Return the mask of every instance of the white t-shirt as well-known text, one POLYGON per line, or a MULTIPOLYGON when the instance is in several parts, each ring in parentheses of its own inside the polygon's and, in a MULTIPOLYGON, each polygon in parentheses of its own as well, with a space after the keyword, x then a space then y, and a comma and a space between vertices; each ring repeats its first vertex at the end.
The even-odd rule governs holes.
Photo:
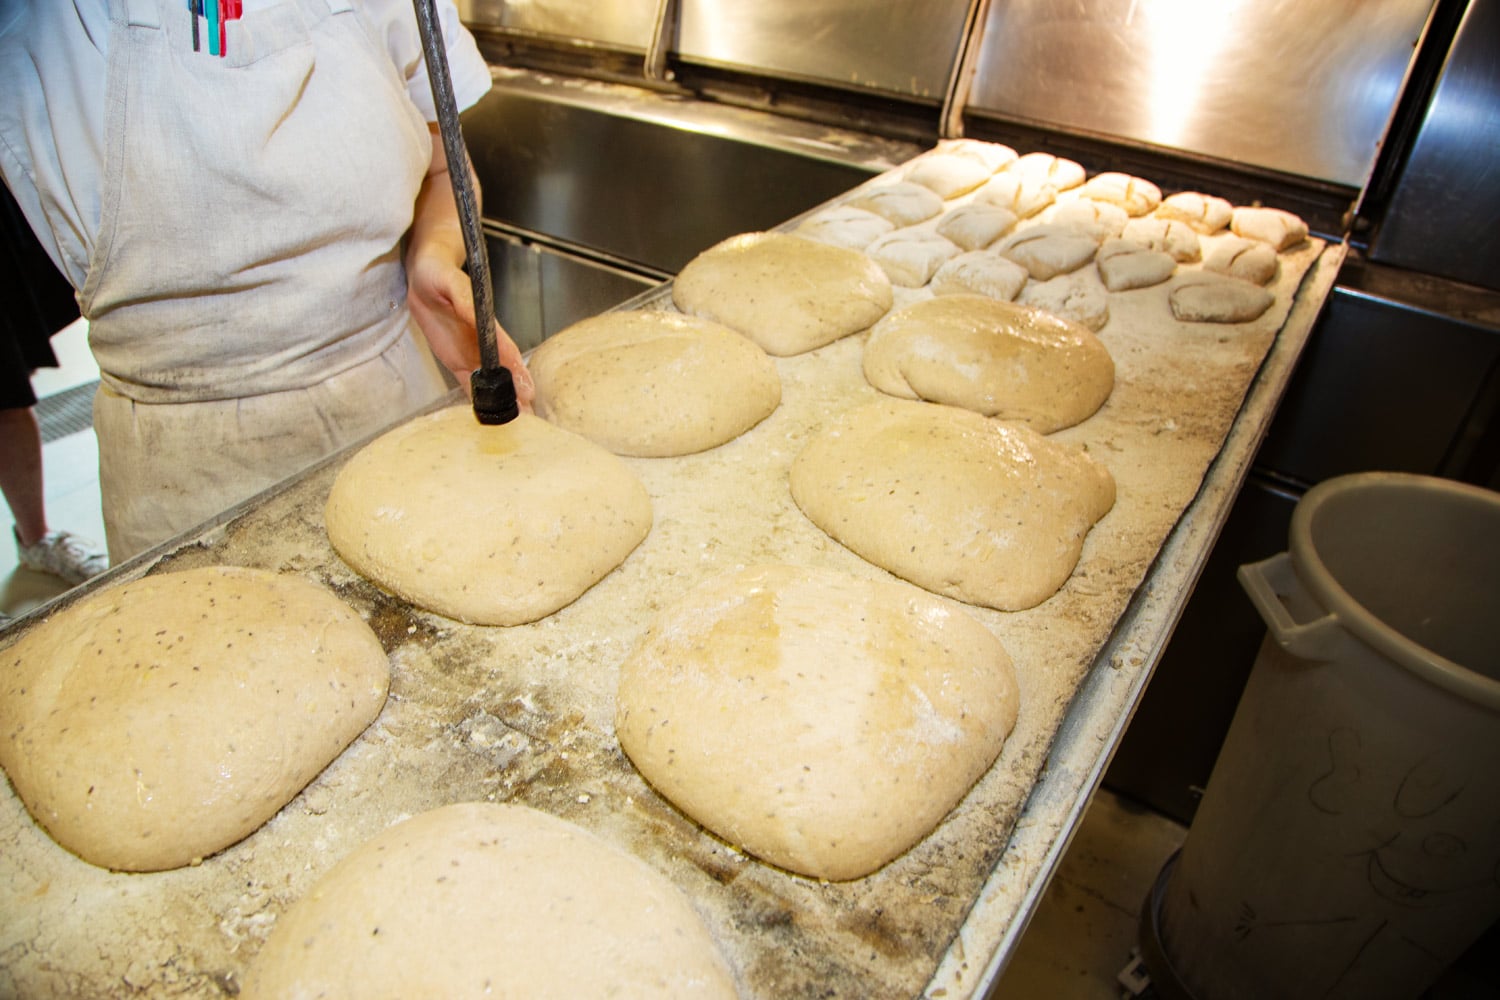
MULTIPOLYGON (((78 289, 84 283, 101 216, 109 26, 109 0, 0 0, 0 172, 51 258, 78 289)), ((429 122, 437 119, 411 0, 355 0, 366 18, 374 25, 399 73, 406 80, 409 97, 429 122)), ((479 100, 492 86, 489 69, 451 0, 435 0, 445 40, 456 103, 462 110, 479 100)), ((244 0, 244 14, 275 5, 279 0, 244 0)))

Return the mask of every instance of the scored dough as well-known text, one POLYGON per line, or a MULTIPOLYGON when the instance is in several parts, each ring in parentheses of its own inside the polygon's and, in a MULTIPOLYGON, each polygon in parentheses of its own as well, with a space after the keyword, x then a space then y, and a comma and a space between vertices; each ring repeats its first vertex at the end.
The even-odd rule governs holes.
POLYGON ((1030 227, 1005 239, 996 247, 1000 254, 1025 267, 1034 279, 1041 281, 1076 270, 1092 260, 1099 243, 1082 231, 1061 225, 1044 224, 1030 227))
POLYGON ((994 205, 1009 210, 1020 218, 1028 218, 1042 211, 1056 200, 1057 187, 1044 181, 1007 170, 987 181, 974 195, 974 203, 994 205))
POLYGON ((1261 241, 1234 236, 1226 236, 1217 242, 1205 258, 1203 265, 1205 270, 1221 273, 1260 285, 1265 285, 1275 278, 1279 270, 1279 256, 1273 247, 1261 241))
MULTIPOLYGON (((743 333, 772 355, 789 356, 807 352, 869 327, 892 306, 893 294, 890 280, 876 263, 860 252, 781 233, 750 233, 730 238, 699 254, 684 267, 673 282, 673 302, 684 312, 717 322, 743 333)), ((936 200, 932 192, 917 188, 936 200)))
POLYGON ((959 252, 959 248, 946 238, 934 232, 917 230, 900 230, 875 240, 865 252, 880 265, 894 285, 911 288, 924 286, 941 265, 959 252))
POLYGON ((916 224, 939 215, 943 210, 943 198, 927 187, 906 181, 902 181, 857 190, 844 204, 864 209, 886 218, 899 228, 916 224))
POLYGON ((863 364, 867 379, 878 389, 891 395, 958 406, 989 416, 1021 422, 1043 434, 1081 422, 1099 409, 1112 391, 1115 367, 1107 350, 1089 330, 1041 310, 977 295, 946 295, 916 303, 891 313, 874 326, 866 345, 863 364))
POLYGON ((1238 207, 1233 210, 1230 226, 1235 235, 1268 243, 1278 251, 1284 251, 1303 242, 1309 233, 1307 224, 1297 215, 1280 209, 1260 207, 1238 207))
POLYGON ((1162 198, 1160 189, 1152 182, 1120 172, 1105 172, 1090 178, 1082 187, 1080 193, 1083 197, 1117 205, 1126 211, 1129 216, 1136 217, 1148 214, 1160 205, 1162 198))
POLYGON ((1243 279, 1215 273, 1201 271, 1178 276, 1169 293, 1169 305, 1174 316, 1181 321, 1229 323, 1247 322, 1261 316, 1274 302, 1274 295, 1266 289, 1243 279))
POLYGON ((856 879, 877 870, 928 835, 995 760, 1018 715, 1018 687, 1009 657, 1000 642, 973 618, 903 583, 860 579, 825 569, 764 565, 724 575, 699 586, 660 615, 621 667, 615 724, 621 745, 644 777, 681 810, 732 844, 793 872, 831 880, 856 879))
POLYGON ((1088 530, 1114 505, 1115 484, 1107 470, 1082 451, 1052 441, 1020 425, 991 420, 965 409, 889 398, 841 414, 805 447, 792 464, 790 481, 793 498, 809 519, 838 541, 868 561, 926 589, 978 605, 1014 612, 1033 607, 1057 592, 1077 565, 1088 530))
POLYGON ((1105 326, 1109 319, 1109 296, 1099 282, 1084 279, 1082 275, 1070 274, 1056 277, 1045 281, 1028 283, 1017 299, 1021 304, 1038 308, 1097 332, 1105 326))
POLYGON ((1231 204, 1225 199, 1197 192, 1179 192, 1165 197, 1155 213, 1160 218, 1184 222, 1193 227, 1198 233, 1209 235, 1219 232, 1229 225, 1233 210, 1231 204))
POLYGON ((620 459, 586 439, 526 413, 498 427, 479 425, 469 407, 460 405, 420 417, 389 431, 357 452, 337 475, 324 516, 329 538, 336 552, 360 574, 425 609, 465 622, 489 625, 516 625, 540 619, 571 603, 614 569, 648 535, 652 520, 651 502, 643 485, 620 459))
POLYGON ((391 826, 344 857, 280 917, 255 960, 240 996, 245 1000, 319 997, 328 1000, 393 1000, 416 997, 470 998, 519 997, 553 1000, 607 996, 627 1000, 680 997, 734 1000, 734 980, 705 925, 675 885, 642 861, 572 823, 523 806, 463 802, 438 808, 391 826))
POLYGON ((1078 198, 1055 206, 1048 221, 1052 224, 1077 229, 1098 243, 1120 236, 1130 217, 1124 209, 1117 205, 1087 198, 1078 198))
POLYGON ((957 256, 944 263, 933 276, 928 286, 933 295, 966 294, 980 294, 1007 301, 1013 300, 1026 284, 1030 276, 1024 267, 997 254, 983 251, 971 251, 957 256))
POLYGON ((1198 261, 1202 256, 1201 243, 1195 230, 1187 223, 1157 217, 1134 218, 1124 227, 1121 237, 1149 249, 1167 253, 1176 261, 1185 263, 1198 261))
POLYGON ((966 250, 978 250, 989 246, 1012 229, 1018 220, 1017 213, 1000 205, 972 202, 946 213, 936 226, 934 231, 966 250))
POLYGON ((794 235, 835 246, 858 250, 862 250, 877 238, 891 232, 895 227, 890 221, 868 210, 846 205, 832 207, 810 217, 795 228, 794 235))
POLYGON ((536 386, 536 414, 621 455, 648 457, 679 456, 703 451, 731 440, 758 424, 778 406, 782 387, 774 364, 762 349, 741 334, 710 321, 662 310, 613 311, 573 324, 542 342, 527 363, 536 386))
POLYGON ((1148 248, 1130 240, 1112 239, 1105 242, 1096 255, 1096 267, 1106 288, 1111 291, 1120 291, 1156 285, 1168 279, 1177 269, 1177 261, 1165 251, 1148 248))
POLYGON ((301 578, 239 567, 209 567, 143 577, 92 593, 29 630, 0 657, 0 762, 28 810, 58 843, 92 864, 116 870, 155 871, 184 866, 238 842, 268 821, 375 719, 386 699, 390 668, 381 644, 359 615, 322 587, 301 578))
POLYGON ((918 158, 906 173, 905 180, 929 188, 945 200, 954 198, 976 188, 993 174, 994 170, 981 160, 975 157, 937 151, 918 158))
POLYGON ((1086 170, 1076 161, 1042 152, 1033 152, 1021 156, 1004 167, 1005 171, 1022 177, 1030 181, 1045 183, 1057 191, 1069 190, 1085 183, 1086 170))

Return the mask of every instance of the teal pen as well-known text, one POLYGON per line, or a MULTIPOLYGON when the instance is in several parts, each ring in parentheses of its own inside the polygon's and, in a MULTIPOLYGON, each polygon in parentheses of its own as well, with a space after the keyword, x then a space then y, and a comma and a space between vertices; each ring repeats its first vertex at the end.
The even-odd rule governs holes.
POLYGON ((216 56, 220 55, 220 47, 219 42, 220 36, 218 0, 204 0, 204 6, 207 17, 207 32, 210 54, 216 56))

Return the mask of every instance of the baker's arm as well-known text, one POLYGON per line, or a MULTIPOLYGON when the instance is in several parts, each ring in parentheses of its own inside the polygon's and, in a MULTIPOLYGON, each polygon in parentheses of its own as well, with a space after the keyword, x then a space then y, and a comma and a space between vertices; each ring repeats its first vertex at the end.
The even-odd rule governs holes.
MULTIPOLYGON (((409 308, 435 355, 468 393, 470 373, 481 364, 475 325, 472 289, 468 275, 462 270, 466 257, 462 230, 448 172, 448 163, 436 123, 430 124, 433 160, 418 195, 405 257, 409 308)), ((501 364, 511 371, 521 408, 529 412, 535 391, 518 347, 496 322, 496 341, 501 364)))

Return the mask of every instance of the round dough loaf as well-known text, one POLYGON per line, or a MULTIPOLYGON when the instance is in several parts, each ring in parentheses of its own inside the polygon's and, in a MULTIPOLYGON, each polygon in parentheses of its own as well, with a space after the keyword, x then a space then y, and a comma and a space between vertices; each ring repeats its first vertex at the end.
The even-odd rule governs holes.
POLYGON ((998 422, 955 407, 890 399, 870 404, 842 414, 806 446, 792 464, 790 480, 793 499, 810 519, 833 538, 872 563, 929 590, 975 604, 1013 612, 1033 607, 1054 594, 1066 581, 1078 561, 1087 532, 1113 505, 1116 485, 1107 470, 1082 451, 1056 443, 1020 425, 998 422))
MULTIPOLYGON (((772 355, 787 356, 807 352, 869 327, 891 307, 893 294, 890 280, 876 263, 860 252, 780 233, 750 233, 730 238, 696 256, 673 281, 673 302, 684 312, 723 324, 745 335, 772 355)), ((930 190, 910 185, 939 201, 930 190)))
POLYGON ((663 612, 621 668, 616 725, 622 746, 646 779, 688 815, 747 852, 800 874, 837 881, 863 877, 908 850, 936 827, 996 758, 1017 717, 1018 690, 1013 668, 1001 643, 974 619, 905 584, 860 579, 827 570, 765 565, 714 578, 663 612))
POLYGON ((208 567, 145 577, 92 593, 29 630, 4 653, 0 700, 0 761, 28 810, 59 844, 96 866, 125 871, 158 871, 190 864, 244 839, 270 819, 375 719, 386 699, 390 667, 380 643, 361 617, 326 590, 304 579, 244 567, 208 567))
POLYGON ((709 321, 659 309, 608 312, 573 324, 542 342, 527 363, 536 386, 536 414, 621 455, 648 457, 680 456, 711 449, 748 431, 776 409, 782 391, 775 365, 761 348, 737 332, 709 321))
POLYGON ((571 823, 522 806, 464 802, 442 807, 393 825, 343 858, 280 918, 254 962, 240 997, 244 1000, 281 1000, 317 997, 327 1000, 407 1000, 414 997, 470 998, 517 997, 557 1000, 607 996, 624 1000, 683 997, 734 1000, 734 980, 706 927, 677 887, 644 862, 571 823))
POLYGON ((864 373, 873 386, 891 395, 958 406, 988 416, 1021 422, 1043 434, 1081 422, 1100 408, 1113 388, 1114 364, 1106 348, 1088 329, 1038 309, 977 295, 948 295, 918 302, 889 314, 873 327, 864 352, 864 373))
POLYGON ((501 426, 480 426, 469 407, 459 405, 414 419, 384 434, 357 452, 337 475, 324 513, 329 539, 337 553, 360 574, 421 607, 464 622, 489 625, 515 625, 537 620, 571 603, 620 564, 648 534, 652 521, 651 502, 643 485, 619 458, 581 437, 526 413, 501 426))

